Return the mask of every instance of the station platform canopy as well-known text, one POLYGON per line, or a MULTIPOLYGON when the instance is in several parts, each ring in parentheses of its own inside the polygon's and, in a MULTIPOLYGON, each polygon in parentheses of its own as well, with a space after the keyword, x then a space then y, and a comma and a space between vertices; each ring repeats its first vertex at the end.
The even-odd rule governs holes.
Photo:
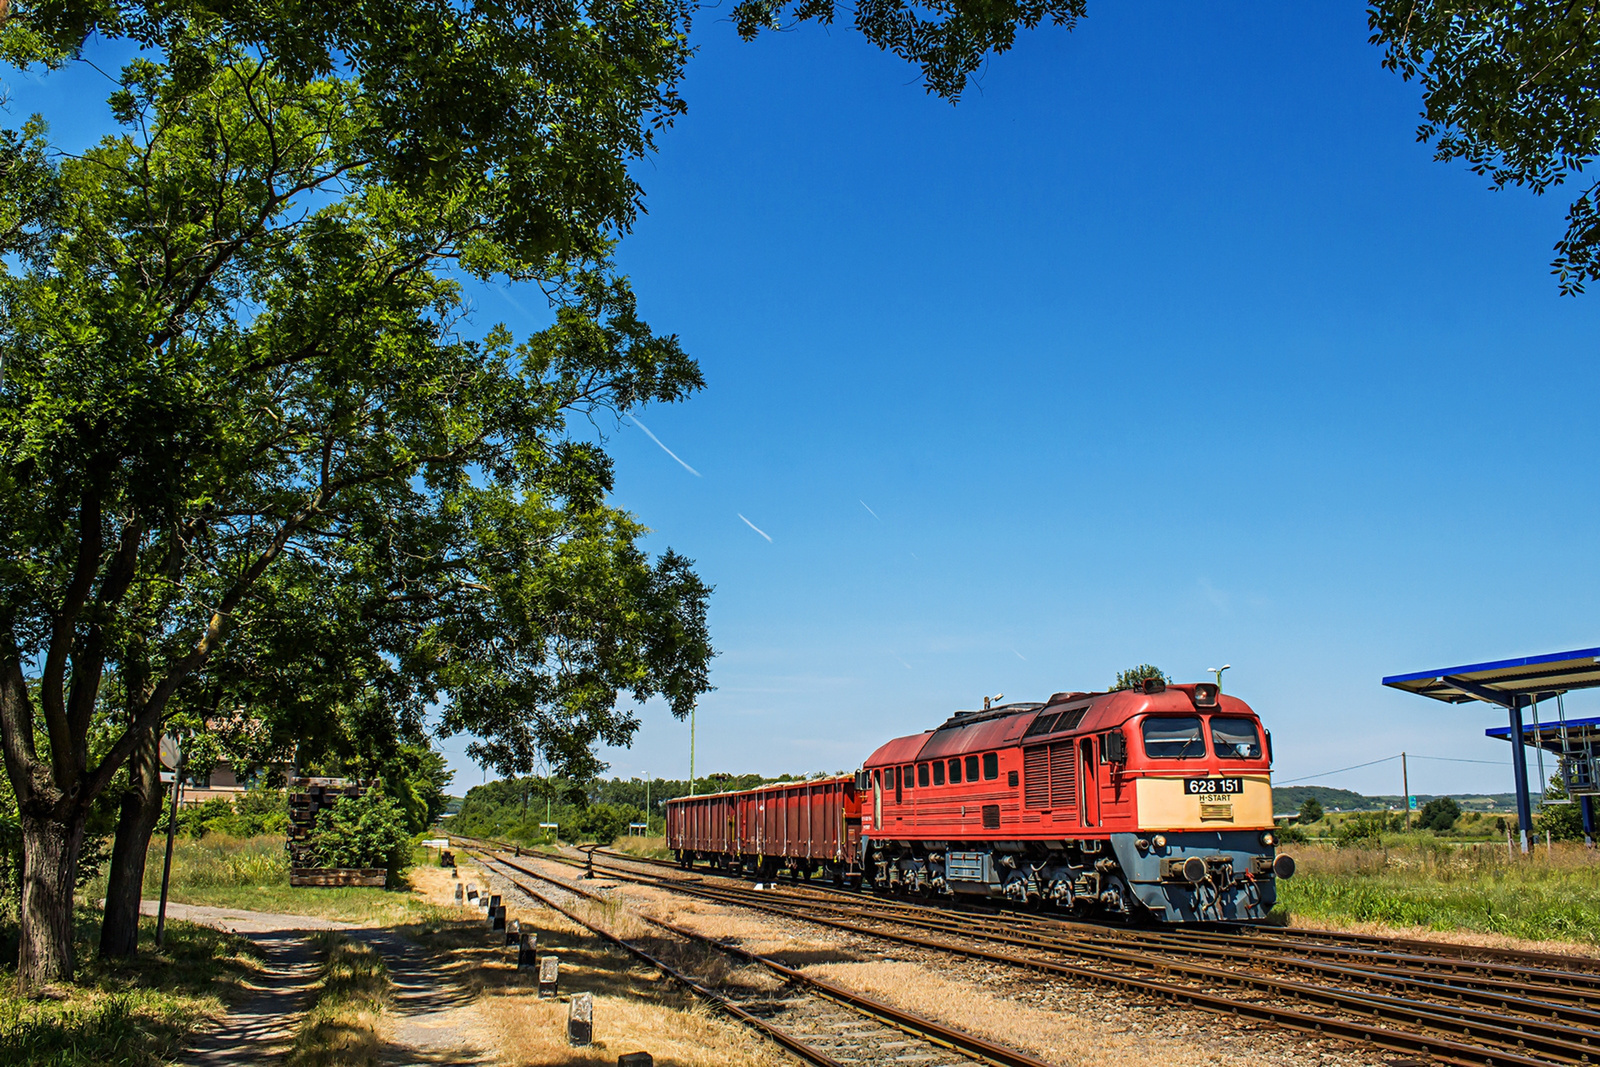
POLYGON ((1487 729, 1486 736, 1510 740, 1520 836, 1524 853, 1528 850, 1528 835, 1532 820, 1524 746, 1529 741, 1560 756, 1563 777, 1571 794, 1581 799, 1585 833, 1592 842, 1594 831, 1592 795, 1600 791, 1600 719, 1567 720, 1561 696, 1573 690, 1600 688, 1600 647, 1501 660, 1388 676, 1381 680, 1385 686, 1451 704, 1482 703, 1499 706, 1508 712, 1508 725, 1487 729), (1555 701, 1556 716, 1540 718, 1539 705, 1548 700, 1555 701), (1524 719, 1524 709, 1531 709, 1534 717, 1532 736, 1524 719))
MULTIPOLYGON (((1562 726, 1558 722, 1543 721, 1524 730, 1525 743, 1535 744, 1553 753, 1561 754, 1563 750, 1563 739, 1560 735, 1562 726)), ((1595 744, 1600 748, 1600 717, 1569 719, 1565 721, 1567 746, 1595 744)), ((1487 728, 1484 733, 1487 737, 1510 741, 1511 730, 1509 725, 1487 728)))
POLYGON ((1600 647, 1582 650, 1496 661, 1386 677, 1382 680, 1384 685, 1451 703, 1484 700, 1510 707, 1515 700, 1524 705, 1576 689, 1600 687, 1600 647))

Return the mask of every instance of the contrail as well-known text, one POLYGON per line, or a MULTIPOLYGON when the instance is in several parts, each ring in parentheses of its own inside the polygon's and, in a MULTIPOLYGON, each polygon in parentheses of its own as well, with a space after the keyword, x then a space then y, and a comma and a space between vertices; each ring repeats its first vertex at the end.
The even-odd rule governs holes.
POLYGON ((880 517, 863 501, 859 501, 862 505, 876 520, 881 521, 880 517))
POLYGON ((1021 653, 1014 649, 1013 650, 1014 654, 1018 656, 1018 658, 1026 662, 1026 658, 1021 653))
POLYGON ((637 417, 630 414, 629 418, 656 444, 687 471, 697 477, 703 477, 700 473, 684 461, 669 448, 662 443, 637 417))
POLYGON ((773 539, 767 534, 759 528, 754 525, 750 520, 741 514, 736 513, 741 520, 754 531, 764 538, 767 542, 771 543, 773 539))

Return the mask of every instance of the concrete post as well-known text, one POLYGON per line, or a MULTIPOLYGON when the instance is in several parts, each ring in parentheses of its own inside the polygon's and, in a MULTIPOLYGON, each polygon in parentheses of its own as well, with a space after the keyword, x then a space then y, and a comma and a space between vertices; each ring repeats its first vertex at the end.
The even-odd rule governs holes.
POLYGON ((469 883, 466 887, 466 899, 471 902, 475 902, 477 899, 479 894, 475 886, 469 883))
POLYGON ((574 1047, 586 1047, 591 1044, 593 1036, 593 1002, 591 993, 582 993, 574 996, 571 1000, 569 1006, 568 1035, 569 1044, 574 1047))
POLYGON ((653 1058, 649 1052, 640 1051, 619 1056, 617 1062, 617 1067, 654 1067, 653 1058))
POLYGON ((506 912, 506 907, 503 905, 491 908, 488 921, 490 929, 496 931, 504 931, 507 925, 506 912))
POLYGON ((505 942, 505 946, 512 947, 519 945, 521 934, 519 920, 510 920, 506 925, 505 942))
POLYGON ((538 975, 538 997, 554 997, 558 991, 559 973, 559 958, 555 956, 544 956, 539 958, 538 975))
POLYGON ((489 907, 492 909, 498 908, 501 904, 501 896, 498 894, 492 894, 489 898, 489 907))
POLYGON ((455 900, 458 906, 464 904, 464 891, 465 887, 458 882, 455 887, 455 900))
POLYGON ((537 931, 525 931, 520 933, 518 961, 517 966, 519 971, 536 970, 538 965, 536 953, 537 945, 537 931))

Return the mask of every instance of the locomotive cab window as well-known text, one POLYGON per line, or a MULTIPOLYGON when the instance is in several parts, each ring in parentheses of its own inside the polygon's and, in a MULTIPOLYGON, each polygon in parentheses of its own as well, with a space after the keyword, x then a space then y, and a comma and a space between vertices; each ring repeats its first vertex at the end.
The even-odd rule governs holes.
POLYGON ((960 784, 962 781, 962 764, 960 758, 953 758, 948 761, 949 775, 949 780, 951 784, 960 784))
POLYGON ((1262 746, 1256 724, 1251 719, 1213 716, 1210 721, 1212 744, 1217 756, 1221 759, 1255 760, 1261 758, 1262 746))
POLYGON ((917 786, 927 788, 930 784, 930 777, 929 764, 925 763, 921 763, 917 765, 917 786))
POLYGON ((996 780, 999 776, 998 756, 997 753, 987 753, 982 756, 983 776, 984 780, 996 780))
POLYGON ((936 761, 931 764, 932 776, 932 784, 937 787, 945 785, 945 765, 943 761, 936 761))
POLYGON ((1144 719, 1142 726, 1142 738, 1147 756, 1153 759, 1203 759, 1206 755, 1206 748, 1201 728, 1201 719, 1197 716, 1152 716, 1144 719))

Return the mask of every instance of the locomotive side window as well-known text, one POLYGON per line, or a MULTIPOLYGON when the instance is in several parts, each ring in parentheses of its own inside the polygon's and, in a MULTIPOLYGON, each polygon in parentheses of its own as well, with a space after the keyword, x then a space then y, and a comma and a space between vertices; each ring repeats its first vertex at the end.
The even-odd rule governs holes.
POLYGON ((945 785, 945 765, 943 761, 936 761, 931 764, 932 774, 932 784, 937 787, 945 785))
POLYGON ((1213 716, 1210 721, 1213 748, 1220 759, 1259 759, 1262 752, 1261 741, 1255 724, 1251 719, 1213 716))
POLYGON ((949 775, 949 780, 951 784, 960 784, 962 781, 962 764, 960 758, 953 758, 948 761, 949 775))
POLYGON ((984 780, 995 780, 999 777, 998 757, 997 753, 987 753, 982 756, 983 774, 984 780))
POLYGON ((968 782, 975 782, 979 780, 979 757, 975 755, 965 757, 965 777, 968 782))
POLYGON ((1142 729, 1145 752, 1152 759, 1203 759, 1207 753, 1201 727, 1201 719, 1197 716, 1153 716, 1143 720, 1142 729))
POLYGON ((913 775, 914 773, 912 765, 904 765, 901 770, 901 775, 904 786, 908 790, 912 788, 914 783, 913 775))
POLYGON ((930 785, 930 772, 928 763, 919 763, 917 766, 917 786, 925 788, 930 785))

